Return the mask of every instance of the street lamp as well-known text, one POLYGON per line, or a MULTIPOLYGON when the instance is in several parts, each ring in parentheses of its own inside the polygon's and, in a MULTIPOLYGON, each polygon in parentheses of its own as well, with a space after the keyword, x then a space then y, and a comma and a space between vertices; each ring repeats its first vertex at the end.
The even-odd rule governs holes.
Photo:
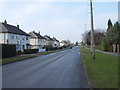
POLYGON ((93 11, 92 4, 92 0, 90 0, 90 5, 91 17, 91 52, 93 56, 93 60, 95 60, 95 54, 94 45, 95 47, 94 40, 94 31, 93 18, 93 11))

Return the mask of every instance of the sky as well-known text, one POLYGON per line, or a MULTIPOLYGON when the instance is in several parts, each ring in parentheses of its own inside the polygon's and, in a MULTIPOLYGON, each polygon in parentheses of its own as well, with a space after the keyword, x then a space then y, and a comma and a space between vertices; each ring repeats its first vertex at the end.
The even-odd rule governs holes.
MULTIPOLYGON (((39 32, 40 30, 41 35, 48 35, 52 37, 56 37, 59 40, 66 40, 68 39, 72 41, 72 42, 81 41, 82 41, 82 35, 86 30, 90 30, 91 26, 90 21, 90 4, 88 1, 84 2, 83 2, 76 0, 74 2, 70 0, 65 2, 61 1, 57 2, 48 0, 46 2, 34 1, 28 0, 30 1, 23 1, 17 0, 20 2, 16 2, 15 0, 11 1, 1 1, 0 4, 0 12, 2 12, 0 15, 0 22, 2 22, 6 19, 8 24, 15 25, 19 24, 20 28, 21 29, 28 33, 33 30, 37 32, 39 32), (85 29, 85 25, 86 23, 86 27, 85 29)), ((106 30, 107 26, 108 19, 111 19, 114 24, 118 19, 118 5, 117 1, 113 2, 112 3, 113 0, 111 2, 105 1, 107 2, 93 2, 93 6, 94 22, 94 28, 97 29, 106 30)))

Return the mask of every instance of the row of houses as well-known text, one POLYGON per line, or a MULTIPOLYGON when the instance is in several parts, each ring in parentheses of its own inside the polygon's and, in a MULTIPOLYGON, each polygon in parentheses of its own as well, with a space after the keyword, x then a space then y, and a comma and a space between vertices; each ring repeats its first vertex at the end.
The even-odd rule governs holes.
POLYGON ((38 33, 34 31, 33 31, 29 33, 27 33, 20 29, 19 25, 15 26, 8 24, 7 23, 6 19, 4 22, 0 22, 0 44, 15 44, 16 46, 16 50, 19 51, 19 50, 23 51, 25 49, 38 49, 50 46, 53 47, 59 47, 64 45, 62 44, 66 45, 65 44, 61 42, 61 44, 55 37, 51 38, 50 36, 46 35, 42 36, 39 31, 38 33))

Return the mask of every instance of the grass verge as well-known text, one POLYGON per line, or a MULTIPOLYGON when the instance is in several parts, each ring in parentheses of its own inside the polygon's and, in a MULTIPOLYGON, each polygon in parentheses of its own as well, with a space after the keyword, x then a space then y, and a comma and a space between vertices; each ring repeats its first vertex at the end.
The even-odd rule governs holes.
POLYGON ((90 50, 85 48, 81 48, 82 55, 84 62, 85 65, 87 70, 88 76, 89 78, 93 88, 118 88, 118 57, 116 56, 114 56, 106 54, 99 52, 96 51, 95 53, 96 57, 96 60, 94 60, 92 59, 92 55, 90 54, 90 50))
POLYGON ((0 60, 0 62, 1 60, 3 65, 6 64, 14 62, 23 60, 31 58, 36 57, 36 55, 27 55, 25 56, 19 56, 8 58, 7 58, 0 60))

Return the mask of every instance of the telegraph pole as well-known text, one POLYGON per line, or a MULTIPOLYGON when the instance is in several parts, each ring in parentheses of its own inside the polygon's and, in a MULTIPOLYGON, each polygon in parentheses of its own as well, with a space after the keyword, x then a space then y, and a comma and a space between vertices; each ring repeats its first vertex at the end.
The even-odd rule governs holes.
POLYGON ((95 54, 94 45, 95 47, 94 40, 94 31, 93 18, 93 11, 92 4, 92 0, 90 0, 90 5, 91 17, 91 52, 93 56, 93 60, 95 60, 95 54))
POLYGON ((85 32, 87 30, 86 25, 85 23, 85 32))

